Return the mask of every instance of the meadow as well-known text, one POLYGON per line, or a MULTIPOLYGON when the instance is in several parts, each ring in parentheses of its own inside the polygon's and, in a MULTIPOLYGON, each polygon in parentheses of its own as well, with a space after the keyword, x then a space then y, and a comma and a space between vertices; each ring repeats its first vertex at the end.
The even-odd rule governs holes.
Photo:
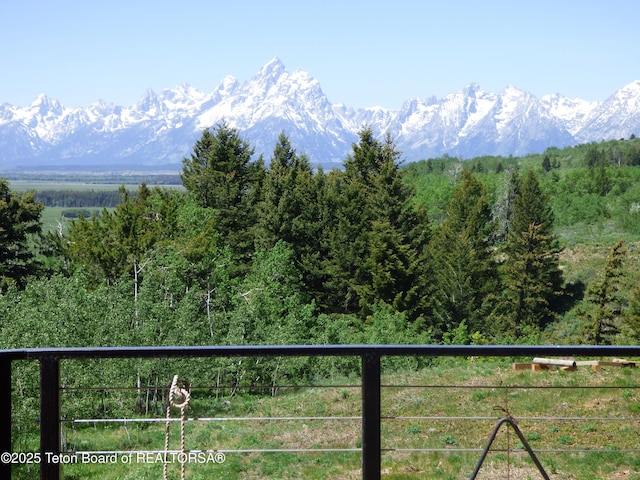
MULTIPOLYGON (((640 479, 640 420, 636 419, 640 411, 639 370, 635 368, 604 367, 597 372, 586 366, 570 372, 555 368, 545 371, 513 370, 510 359, 436 359, 433 365, 424 369, 383 374, 382 382, 382 477, 386 479, 469 479, 497 421, 510 413, 551 479, 561 480, 640 479)), ((186 479, 222 478, 227 479, 263 478, 270 479, 361 479, 360 436, 361 396, 357 378, 335 378, 328 382, 280 389, 275 396, 243 393, 235 395, 206 388, 193 388, 184 434, 186 450, 210 450, 224 453, 223 461, 193 461, 186 464, 186 479)), ((163 452, 166 438, 165 416, 158 412, 155 422, 108 423, 97 420, 86 423, 64 422, 64 449, 69 452, 118 452, 118 462, 108 465, 81 460, 62 466, 63 479, 160 479, 165 463, 155 454, 139 454, 146 451, 163 452), (129 463, 121 462, 131 451, 129 463)), ((542 478, 512 428, 505 425, 499 430, 477 479, 527 479, 542 478)), ((169 448, 173 451, 181 449, 180 422, 173 422, 170 429, 169 448)), ((168 478, 180 479, 180 462, 174 459, 167 467, 168 478)), ((32 478, 35 468, 16 467, 17 478, 32 478)), ((63 418, 68 397, 80 394, 63 392, 63 418)), ((171 418, 180 419, 180 410, 173 409, 171 418)))

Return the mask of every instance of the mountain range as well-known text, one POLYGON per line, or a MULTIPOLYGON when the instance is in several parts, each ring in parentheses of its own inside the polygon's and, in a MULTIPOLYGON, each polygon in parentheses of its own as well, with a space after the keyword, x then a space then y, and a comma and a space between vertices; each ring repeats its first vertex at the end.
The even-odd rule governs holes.
POLYGON ((149 89, 134 106, 124 107, 99 101, 87 107, 69 108, 41 93, 28 107, 18 107, 7 103, 0 105, 0 170, 29 169, 110 170, 162 169, 180 170, 182 158, 190 155, 203 130, 223 121, 240 132, 268 162, 280 132, 285 132, 298 152, 307 154, 314 164, 337 168, 344 161, 362 128, 366 125, 382 137, 389 132, 405 162, 446 155, 464 159, 485 155, 522 155, 541 152, 552 146, 560 148, 581 143, 628 137, 640 133, 640 80, 626 85, 602 102, 587 101, 551 94, 540 98, 511 86, 498 93, 484 92, 477 83, 442 98, 410 99, 398 111, 377 107, 357 109, 330 102, 317 80, 301 69, 290 73, 278 58, 274 58, 259 70, 254 77, 243 83, 230 76, 223 79, 213 92, 206 93, 185 84, 156 93, 149 89))

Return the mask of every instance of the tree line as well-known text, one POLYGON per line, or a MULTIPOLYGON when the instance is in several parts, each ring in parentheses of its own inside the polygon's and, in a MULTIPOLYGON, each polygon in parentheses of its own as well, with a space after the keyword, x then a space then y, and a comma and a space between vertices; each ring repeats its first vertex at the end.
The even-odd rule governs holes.
POLYGON ((45 206, 50 207, 82 208, 99 206, 102 207, 113 208, 121 202, 121 196, 116 186, 113 190, 43 190, 35 193, 35 200, 45 206))
MULTIPOLYGON (((586 289, 584 302, 575 285, 568 284, 559 265, 560 243, 554 229, 557 221, 549 189, 573 182, 564 177, 553 180, 553 169, 519 169, 501 159, 500 186, 490 185, 482 172, 455 161, 431 162, 447 171, 449 195, 442 195, 440 212, 423 195, 440 195, 438 189, 415 189, 417 170, 429 167, 426 161, 401 169, 401 155, 388 135, 381 141, 371 129, 363 128, 341 170, 312 169, 309 159, 296 151, 284 133, 279 136, 268 162, 234 129, 223 123, 204 131, 182 164, 181 179, 185 191, 141 185, 135 194, 122 187, 116 207, 71 221, 68 230, 42 234, 40 218, 43 208, 32 193, 12 193, 6 180, 0 180, 0 347, 5 348, 66 346, 390 343, 540 343, 543 330, 580 301, 580 342, 599 344, 640 340, 640 287, 622 299, 622 268, 627 249, 623 241, 616 243, 601 275, 586 289)), ((127 361, 117 365, 69 365, 63 373, 63 384, 73 387, 98 376, 121 385, 136 380, 135 406, 144 414, 159 405, 141 392, 144 385, 159 385, 180 367, 211 386, 269 385, 358 372, 359 365, 349 359, 273 359, 219 359, 179 363, 127 361)), ((97 391, 77 407, 101 412, 123 407, 122 400, 97 391)), ((31 378, 16 389, 26 413, 36 400, 29 389, 37 380, 37 371, 25 363, 17 377, 31 378)), ((388 367, 417 366, 426 359, 384 359, 388 367)), ((607 172, 618 189, 615 172, 607 172)))
MULTIPOLYGON (((284 133, 280 134, 268 165, 236 130, 223 123, 204 131, 183 163, 181 180, 186 192, 141 186, 135 195, 121 187, 117 207, 90 217, 79 216, 64 234, 50 234, 41 245, 41 254, 20 262, 4 262, 2 275, 5 292, 12 282, 23 289, 27 279, 54 275, 71 276, 81 274, 91 288, 132 281, 132 311, 139 315, 137 303, 144 285, 162 280, 154 289, 165 292, 161 301, 176 305, 188 298, 194 315, 206 315, 209 322, 237 301, 251 305, 282 281, 281 300, 295 298, 297 306, 289 305, 281 314, 306 306, 311 317, 301 327, 307 341, 320 315, 366 330, 380 309, 403 316, 406 329, 427 335, 431 341, 445 342, 455 331, 458 341, 531 341, 572 301, 559 267, 560 242, 554 232, 554 214, 549 196, 542 189, 537 172, 509 169, 499 198, 491 199, 487 187, 472 170, 462 166, 455 174, 454 189, 439 223, 432 222, 401 168, 400 155, 389 135, 380 141, 371 129, 363 129, 340 171, 313 170, 307 157, 297 152, 284 133), (273 283, 258 287, 245 284, 252 275, 255 262, 273 255, 280 257, 282 272, 273 272, 273 283)), ((226 344, 227 321, 211 327, 220 335, 207 340, 226 344)), ((264 332, 267 324, 278 325, 283 319, 272 315, 251 328, 264 332)), ((6 193, 14 198, 37 205, 31 197, 6 193)), ((247 331, 241 341, 256 342, 255 332, 247 331)), ((34 206, 32 222, 36 226, 39 210, 34 206)), ((27 244, 25 237, 13 243, 27 244)))

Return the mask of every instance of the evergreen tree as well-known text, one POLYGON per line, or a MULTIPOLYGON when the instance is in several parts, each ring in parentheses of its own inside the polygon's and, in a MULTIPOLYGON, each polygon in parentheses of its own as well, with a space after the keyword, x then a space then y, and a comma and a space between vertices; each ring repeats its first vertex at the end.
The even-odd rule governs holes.
POLYGON ((402 178, 399 166, 400 153, 389 136, 382 142, 376 139, 371 129, 365 128, 360 133, 360 141, 353 145, 353 153, 346 159, 344 172, 329 175, 325 197, 331 202, 335 220, 329 227, 323 236, 328 258, 323 263, 325 295, 320 302, 331 311, 343 313, 357 312, 364 317, 371 313, 371 305, 380 300, 398 309, 410 311, 413 318, 418 314, 421 295, 427 294, 420 286, 426 272, 426 245, 428 226, 426 215, 418 215, 412 202, 413 191, 402 178))
POLYGON ((307 234, 314 219, 308 214, 312 200, 312 177, 311 166, 306 156, 297 154, 285 134, 281 132, 265 177, 261 203, 258 206, 258 231, 256 237, 256 243, 259 248, 272 248, 279 241, 284 241, 296 250, 300 250, 308 241, 307 234))
POLYGON ((337 207, 340 202, 340 188, 336 185, 341 184, 342 172, 335 170, 326 175, 321 167, 311 178, 308 190, 304 188, 309 198, 300 221, 307 231, 302 232, 303 227, 298 229, 306 241, 298 241, 294 247, 296 254, 298 268, 301 273, 306 290, 315 300, 319 308, 324 311, 336 311, 332 303, 335 299, 327 292, 326 283, 331 278, 327 268, 327 260, 330 256, 330 238, 337 222, 337 207))
POLYGON ((552 305, 553 301, 561 292, 562 277, 558 256, 560 252, 559 242, 553 231, 553 214, 548 197, 542 191, 534 171, 530 171, 519 179, 507 241, 503 252, 506 258, 503 267, 505 287, 504 294, 495 311, 502 329, 516 335, 542 327, 554 317, 552 305))
POLYGON ((484 334, 489 327, 485 320, 488 307, 485 300, 498 288, 497 267, 492 257, 492 240, 494 229, 486 188, 469 170, 463 169, 461 176, 461 180, 453 195, 447 210, 447 216, 434 234, 432 247, 437 288, 434 297, 436 314, 439 319, 437 326, 440 334, 459 327, 463 322, 471 332, 479 331, 484 334))
POLYGON ((319 292, 319 304, 332 313, 353 313, 361 311, 360 302, 356 287, 365 283, 364 272, 364 265, 368 242, 367 234, 371 219, 366 216, 370 213, 367 208, 367 195, 363 184, 358 181, 349 181, 346 172, 333 171, 329 175, 325 184, 326 191, 324 207, 327 213, 331 212, 332 216, 323 235, 322 241, 326 256, 322 260, 322 269, 323 287, 319 292))
POLYGON ((597 345, 610 344, 612 337, 620 331, 620 318, 622 314, 622 299, 619 292, 621 280, 623 275, 622 268, 625 256, 627 252, 623 240, 619 240, 611 249, 601 278, 591 283, 587 291, 587 300, 589 307, 581 312, 585 321, 582 330, 587 342, 597 345))
POLYGON ((586 166, 590 169, 592 169, 605 166, 606 162, 605 156, 603 152, 598 149, 597 145, 592 144, 588 149, 585 155, 584 161, 586 166))
POLYGON ((258 220, 255 244, 258 249, 270 249, 280 242, 285 242, 292 251, 294 264, 301 274, 306 290, 318 301, 325 297, 322 292, 326 278, 321 266, 322 262, 326 255, 326 247, 323 243, 323 237, 333 220, 333 199, 328 196, 325 190, 327 185, 325 173, 320 168, 316 173, 312 173, 309 161, 305 155, 298 155, 285 134, 281 132, 265 177, 261 203, 258 206, 258 220))
POLYGON ((630 331, 630 335, 636 343, 640 343, 640 284, 631 291, 628 308, 624 313, 623 318, 626 325, 630 331))
POLYGON ((40 217, 44 207, 34 199, 34 192, 19 194, 11 191, 6 180, 0 178, 0 291, 4 291, 8 285, 13 284, 24 286, 28 276, 35 274, 38 270, 39 264, 35 251, 30 240, 41 233, 41 222, 40 217))
POLYGON ((191 157, 183 159, 183 166, 181 177, 184 187, 196 200, 200 206, 215 209, 217 213, 217 231, 221 234, 223 241, 229 245, 240 263, 247 259, 253 250, 254 228, 256 221, 256 206, 260 199, 261 186, 264 179, 265 169, 262 159, 251 161, 254 150, 249 143, 241 138, 237 130, 230 127, 224 122, 214 126, 213 132, 206 129, 195 145, 191 157))

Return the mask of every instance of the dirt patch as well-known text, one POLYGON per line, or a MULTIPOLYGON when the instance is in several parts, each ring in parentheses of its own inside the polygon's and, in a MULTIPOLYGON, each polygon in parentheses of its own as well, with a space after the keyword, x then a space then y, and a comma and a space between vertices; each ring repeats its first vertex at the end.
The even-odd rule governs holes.
MULTIPOLYGON (((477 480, 499 480, 503 479, 508 480, 530 480, 543 478, 541 474, 536 467, 521 467, 501 465, 499 466, 493 463, 489 463, 482 466, 476 477, 477 480)), ((546 472, 550 479, 559 480, 568 480, 577 478, 573 476, 559 473, 553 474, 546 472)))

